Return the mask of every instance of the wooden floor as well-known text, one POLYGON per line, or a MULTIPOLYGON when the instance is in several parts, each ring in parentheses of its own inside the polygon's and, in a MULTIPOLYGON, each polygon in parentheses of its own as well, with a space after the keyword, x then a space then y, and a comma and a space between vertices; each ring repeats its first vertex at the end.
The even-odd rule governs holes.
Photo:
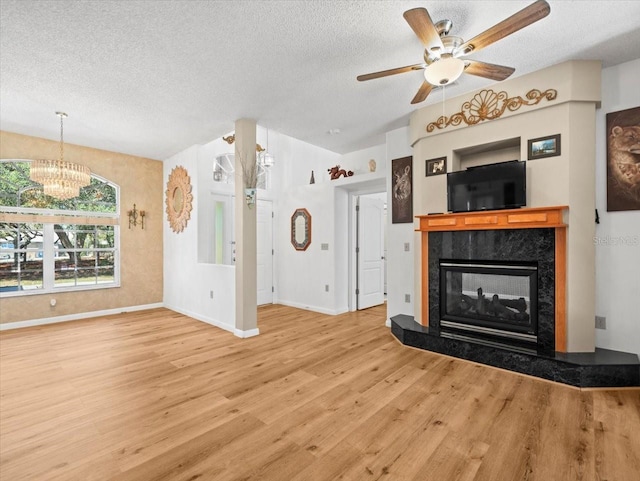
POLYGON ((640 390, 580 390, 401 346, 384 326, 385 307, 333 317, 281 306, 270 306, 259 310, 260 336, 242 340, 229 333, 165 309, 147 311, 0 333, 0 477, 1 481, 38 480, 216 480, 308 481, 317 480, 515 481, 520 480, 560 481, 581 480, 638 481, 640 477, 640 390))

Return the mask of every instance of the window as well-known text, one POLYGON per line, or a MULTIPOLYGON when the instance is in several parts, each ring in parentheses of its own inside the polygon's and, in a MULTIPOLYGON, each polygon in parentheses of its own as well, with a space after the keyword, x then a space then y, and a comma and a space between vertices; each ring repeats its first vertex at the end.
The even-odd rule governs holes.
POLYGON ((119 286, 119 242, 118 191, 117 186, 94 175, 89 186, 83 188, 77 198, 62 201, 44 195, 40 186, 29 179, 29 161, 11 160, 0 160, 0 296, 5 297, 40 293, 115 287, 119 286))
POLYGON ((2 223, 0 227, 0 292, 15 291, 26 289, 43 289, 43 224, 16 224, 2 223))

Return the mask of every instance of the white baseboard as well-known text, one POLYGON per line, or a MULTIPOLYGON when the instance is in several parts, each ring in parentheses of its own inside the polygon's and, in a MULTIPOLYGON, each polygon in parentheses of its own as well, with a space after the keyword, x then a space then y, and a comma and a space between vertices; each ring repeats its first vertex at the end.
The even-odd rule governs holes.
POLYGON ((179 308, 173 307, 169 305, 165 305, 166 308, 187 316, 214 326, 235 334, 234 325, 225 323, 220 321, 216 319, 201 315, 191 311, 179 308))
POLYGON ((234 335, 240 338, 246 338, 253 337, 259 335, 259 329, 257 328, 256 328, 244 331, 239 329, 236 329, 233 331, 234 335))
POLYGON ((389 328, 391 328, 391 320, 389 319, 388 318, 385 322, 385 326, 389 328))
POLYGON ((295 302, 288 301, 279 299, 277 300, 274 299, 274 304, 281 304, 287 306, 320 313, 330 315, 338 315, 349 311, 347 308, 337 310, 333 310, 315 306, 311 306, 295 302))
POLYGON ((38 326, 84 319, 124 313, 165 307, 163 303, 152 304, 124 307, 105 310, 86 312, 68 315, 52 317, 6 323, 0 324, 0 331, 14 329, 38 326))

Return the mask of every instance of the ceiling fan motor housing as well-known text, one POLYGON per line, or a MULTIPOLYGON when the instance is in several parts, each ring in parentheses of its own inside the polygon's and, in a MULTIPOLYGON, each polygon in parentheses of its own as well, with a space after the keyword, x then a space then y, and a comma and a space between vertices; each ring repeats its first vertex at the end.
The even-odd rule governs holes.
POLYGON ((453 56, 456 49, 463 43, 463 38, 456 36, 450 36, 446 35, 441 38, 444 49, 440 49, 439 47, 434 47, 430 49, 425 49, 424 55, 424 59, 427 64, 428 65, 437 60, 443 57, 448 55, 453 56))

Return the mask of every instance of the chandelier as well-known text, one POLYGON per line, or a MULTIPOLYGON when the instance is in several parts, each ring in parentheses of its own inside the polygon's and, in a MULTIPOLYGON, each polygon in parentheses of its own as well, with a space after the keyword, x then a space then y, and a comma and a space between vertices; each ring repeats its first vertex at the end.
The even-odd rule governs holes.
POLYGON ((32 161, 30 169, 30 177, 33 181, 43 185, 43 190, 45 194, 58 199, 64 200, 79 196, 79 188, 89 185, 91 178, 91 173, 89 167, 64 160, 63 119, 68 115, 63 112, 55 112, 60 118, 60 160, 41 159, 32 161))

